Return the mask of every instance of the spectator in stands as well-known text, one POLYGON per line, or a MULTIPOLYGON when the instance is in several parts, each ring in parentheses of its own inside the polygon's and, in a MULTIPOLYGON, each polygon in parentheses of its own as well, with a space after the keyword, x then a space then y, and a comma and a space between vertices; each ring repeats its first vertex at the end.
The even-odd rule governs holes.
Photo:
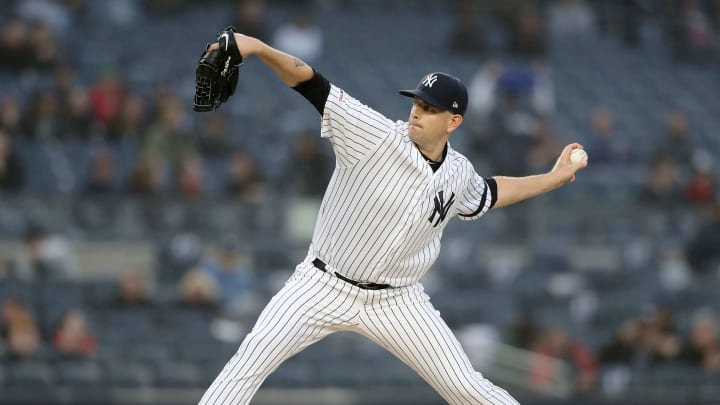
POLYGON ((550 32, 554 35, 559 37, 570 38, 594 33, 595 29, 595 19, 594 10, 583 0, 560 0, 551 5, 548 11, 549 26, 550 32))
POLYGON ((659 11, 663 29, 664 41, 668 46, 675 61, 684 61, 688 59, 688 52, 687 39, 684 20, 683 1, 660 1, 659 11))
POLYGON ((175 174, 175 187, 181 196, 188 199, 196 199, 203 196, 205 192, 204 167, 202 157, 198 154, 194 153, 190 153, 180 157, 175 174))
POLYGON ((13 276, 12 271, 12 263, 9 261, 0 259, 0 282, 2 282, 12 277, 13 276))
POLYGON ((145 10, 147 10, 148 14, 158 16, 165 16, 175 14, 180 12, 186 8, 192 3, 188 0, 152 0, 141 3, 145 6, 145 10))
POLYGON ((475 132, 487 132, 488 118, 495 109, 497 98, 497 83, 502 74, 503 66, 499 61, 491 60, 482 65, 472 77, 468 87, 468 110, 473 114, 467 114, 468 118, 472 119, 472 127, 475 132))
POLYGON ((527 106, 523 105, 521 97, 517 92, 502 92, 497 107, 490 118, 490 133, 493 134, 484 150, 488 155, 493 171, 501 172, 511 176, 527 172, 529 169, 527 165, 529 153, 533 143, 532 135, 537 126, 537 117, 527 106))
POLYGON ((228 136, 230 132, 227 121, 227 117, 220 113, 216 113, 207 116, 203 124, 198 142, 198 149, 204 158, 219 158, 226 157, 233 149, 233 145, 228 136))
POLYGON ((585 148, 592 157, 593 164, 604 165, 606 164, 611 165, 629 161, 629 149, 628 145, 618 138, 616 130, 614 118, 611 112, 603 107, 595 107, 591 113, 590 122, 591 129, 590 134, 590 138, 585 148))
POLYGON ((31 26, 29 30, 29 44, 32 49, 33 55, 33 67, 41 69, 50 69, 55 67, 60 61, 62 56, 59 43, 50 25, 41 21, 35 21, 31 26))
POLYGON ((296 138, 292 157, 289 161, 289 165, 285 168, 287 181, 288 181, 293 191, 302 196, 317 197, 321 197, 329 179, 328 173, 332 171, 332 163, 328 155, 317 137, 311 131, 305 131, 296 138))
POLYGON ((138 159, 131 173, 127 186, 127 190, 132 194, 138 196, 143 196, 147 197, 159 195, 163 190, 165 183, 165 177, 166 165, 160 158, 150 155, 141 155, 138 159))
POLYGON ((43 90, 34 95, 29 109, 28 109, 24 119, 24 134, 36 139, 45 140, 55 139, 59 135, 60 125, 60 115, 59 100, 54 92, 47 90, 43 90))
POLYGON ((26 280, 61 279, 76 279, 78 275, 78 269, 70 246, 66 239, 59 235, 51 235, 40 226, 33 224, 27 228, 23 248, 19 251, 14 263, 14 273, 19 279, 26 280))
POLYGON ((698 204, 705 204, 712 203, 715 199, 715 188, 716 182, 714 174, 711 170, 703 169, 695 169, 685 189, 685 193, 686 199, 690 202, 698 204))
POLYGON ((454 10, 454 22, 447 42, 448 48, 457 54, 466 54, 472 56, 478 56, 485 50, 486 46, 485 36, 478 23, 478 7, 474 7, 472 3, 463 0, 454 10))
POLYGON ((717 372, 720 371, 720 342, 718 334, 718 322, 715 314, 704 309, 697 312, 693 318, 691 333, 689 341, 684 344, 679 354, 678 359, 684 362, 703 368, 704 370, 717 372))
POLYGON ((89 97, 88 93, 83 87, 76 87, 72 89, 60 99, 58 136, 62 138, 73 137, 87 138, 91 135, 92 115, 90 110, 89 97))
POLYGON ((10 295, 3 299, 0 309, 0 335, 3 339, 7 338, 8 329, 13 322, 19 319, 23 316, 30 315, 28 310, 24 304, 17 298, 10 295))
POLYGON ((533 85, 529 97, 529 102, 533 112, 541 117, 549 119, 555 113, 555 86, 551 68, 543 60, 539 59, 530 62, 529 67, 533 81, 533 85))
POLYGON ((140 141, 144 135, 146 130, 146 124, 145 103, 141 96, 130 93, 125 96, 120 104, 118 113, 108 128, 109 135, 112 140, 119 142, 129 140, 140 141))
POLYGON ((575 339, 571 339, 565 331, 559 328, 551 327, 541 332, 532 350, 542 356, 533 356, 530 366, 530 381, 537 388, 549 387, 563 377, 563 370, 552 363, 552 359, 560 359, 568 362, 572 369, 571 375, 574 392, 578 394, 588 394, 595 386, 598 376, 597 363, 591 351, 582 343, 575 339))
POLYGON ((25 170, 22 162, 13 149, 11 138, 4 130, 0 129, 0 192, 17 192, 23 189, 25 181, 25 170))
POLYGON ((689 121, 687 116, 683 111, 677 110, 673 110, 668 114, 666 123, 665 134, 655 143, 656 147, 653 152, 652 157, 655 160, 668 158, 673 160, 678 167, 681 175, 689 173, 691 169, 691 164, 695 148, 689 134, 689 121))
POLYGON ((89 2, 82 0, 74 0, 76 2, 82 1, 82 6, 86 6, 91 11, 89 16, 95 24, 105 27, 105 29, 119 31, 118 29, 122 30, 126 30, 135 28, 134 24, 141 22, 143 17, 144 7, 153 1, 115 1, 89 2))
POLYGON ((59 99, 64 100, 68 98, 67 96, 74 90, 78 88, 86 88, 76 80, 77 73, 73 67, 67 64, 61 64, 55 68, 53 75, 53 79, 52 87, 59 99))
POLYGON ((527 163, 531 170, 545 170, 553 165, 555 161, 554 153, 562 146, 554 132, 550 120, 538 119, 535 124, 535 127, 531 134, 532 140, 532 144, 527 157, 528 161, 527 163))
POLYGON ((603 365, 621 365, 632 366, 637 359, 640 351, 641 335, 642 330, 639 322, 635 319, 630 319, 623 322, 611 341, 601 346, 598 356, 599 363, 603 365))
POLYGON ((505 342, 510 345, 526 350, 530 350, 535 342, 540 331, 540 329, 531 310, 525 309, 519 313, 510 326, 510 327, 504 338, 505 342))
POLYGON ((31 317, 14 322, 8 330, 7 339, 7 354, 9 358, 19 360, 31 358, 39 355, 42 345, 38 326, 31 317))
POLYGON ((32 1, 25 1, 17 2, 15 8, 15 12, 26 21, 38 21, 49 26, 54 32, 63 33, 72 25, 74 14, 81 12, 79 6, 73 3, 80 3, 77 1, 64 1, 60 2, 45 0, 36 0, 32 1))
POLYGON ((12 137, 16 137, 22 134, 22 111, 18 99, 11 95, 6 95, 0 101, 0 129, 12 137))
POLYGON ((291 21, 279 27, 274 33, 272 43, 273 47, 293 55, 306 62, 310 62, 315 60, 322 54, 323 48, 323 33, 320 27, 315 24, 309 16, 301 14, 294 16, 291 21))
MULTIPOLYGON (((623 43, 631 47, 636 48, 642 45, 642 39, 641 30, 643 26, 642 19, 644 12, 642 0, 625 0, 620 2, 619 29, 620 37, 623 43)), ((666 1, 665 3, 670 3, 666 1)))
POLYGON ((173 165, 178 164, 182 157, 195 151, 193 140, 189 132, 187 116, 183 104, 176 95, 168 91, 161 91, 158 95, 157 103, 158 117, 148 128, 142 149, 142 153, 158 157, 173 165))
POLYGON ((265 0, 240 0, 237 4, 233 26, 237 31, 259 39, 265 42, 268 38, 266 29, 263 21, 265 9, 265 0))
POLYGON ((720 264, 720 234, 720 199, 715 202, 712 208, 710 218, 703 223, 687 244, 686 251, 687 258, 694 271, 699 272, 714 271, 716 266, 720 264))
POLYGON ((508 50, 512 53, 521 57, 535 58, 542 57, 546 52, 545 24, 538 3, 531 0, 508 0, 496 3, 496 6, 499 18, 509 38, 508 50))
POLYGON ((265 186, 257 165, 252 157, 246 153, 241 151, 235 151, 230 158, 228 170, 228 182, 226 186, 226 193, 231 196, 251 201, 261 199, 265 196, 265 186))
POLYGON ((650 173, 643 190, 642 195, 643 201, 660 204, 669 205, 675 204, 682 200, 682 185, 676 163, 672 158, 666 157, 658 160, 653 163, 650 173))
POLYGON ((685 186, 685 197, 689 202, 697 204, 710 204, 714 202, 716 197, 716 181, 714 173, 712 169, 712 159, 711 155, 703 151, 698 151, 694 153, 692 165, 692 172, 688 181, 685 186))
POLYGON ((21 302, 13 298, 7 298, 3 301, 2 310, 2 317, 0 325, 0 338, 4 343, 6 353, 9 358, 21 360, 31 358, 39 354, 41 346, 41 340, 38 326, 34 318, 28 308, 21 302))
POLYGON ((111 71, 106 71, 90 90, 90 104, 94 120, 106 126, 110 126, 117 117, 121 103, 125 96, 125 90, 123 85, 118 78, 116 73, 111 71))
POLYGON ((217 250, 201 262, 199 269, 211 277, 219 288, 219 302, 221 310, 226 313, 233 314, 243 314, 257 310, 258 302, 255 294, 259 287, 247 250, 242 248, 238 239, 233 235, 226 235, 220 242, 217 250))
POLYGON ((659 255, 659 262, 657 266, 657 270, 660 283, 665 290, 669 292, 679 291, 687 288, 692 281, 692 273, 689 264, 681 247, 674 244, 668 244, 661 247, 659 255))
POLYGON ((144 278, 139 269, 130 267, 122 272, 118 280, 118 290, 112 304, 118 307, 125 308, 140 308, 149 306, 152 302, 150 295, 150 288, 145 277, 144 278))
POLYGON ((12 20, 5 23, 0 34, 0 69, 19 71, 32 65, 33 61, 33 51, 29 44, 28 29, 25 23, 21 20, 12 20))
POLYGON ((197 269, 191 269, 184 274, 180 280, 178 285, 179 295, 179 303, 181 307, 189 309, 195 309, 213 313, 217 311, 220 292, 219 287, 213 278, 205 272, 197 269))
POLYGON ((645 360, 650 366, 675 360, 680 348, 680 340, 676 328, 672 311, 665 305, 656 305, 647 309, 640 320, 641 330, 641 347, 646 356, 645 360))
POLYGON ((115 162, 112 155, 109 151, 102 151, 91 158, 89 177, 83 189, 84 194, 92 196, 105 196, 114 194, 116 190, 114 179, 115 171, 115 162))
POLYGON ((695 0, 687 0, 683 1, 684 32, 690 58, 695 64, 708 65, 714 58, 713 54, 716 43, 716 33, 708 15, 699 2, 695 0))
POLYGON ((98 348, 98 344, 97 340, 88 328, 86 317, 81 310, 71 310, 62 318, 59 325, 54 332, 53 337, 53 346, 63 357, 74 358, 88 358, 93 356, 96 352, 98 348))
POLYGON ((706 9, 711 23, 715 31, 716 32, 720 31, 720 0, 712 0, 708 3, 706 3, 706 9))

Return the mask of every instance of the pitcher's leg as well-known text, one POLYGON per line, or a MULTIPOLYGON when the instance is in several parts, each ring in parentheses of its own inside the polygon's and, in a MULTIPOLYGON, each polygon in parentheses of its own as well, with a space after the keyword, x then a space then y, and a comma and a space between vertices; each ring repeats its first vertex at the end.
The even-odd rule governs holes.
POLYGON ((274 296, 262 313, 252 331, 246 336, 235 355, 231 358, 200 400, 201 405, 236 405, 249 403, 265 378, 285 361, 311 344, 316 342, 335 331, 334 327, 352 318, 351 307, 354 298, 344 290, 332 287, 336 282, 329 278, 322 278, 307 274, 303 276, 294 275, 284 288, 274 296))
POLYGON ((368 337, 394 354, 412 368, 436 390, 449 404, 518 404, 504 389, 496 386, 474 369, 456 337, 427 298, 419 299, 405 295, 396 299, 395 305, 373 305, 363 318, 364 332, 368 337))

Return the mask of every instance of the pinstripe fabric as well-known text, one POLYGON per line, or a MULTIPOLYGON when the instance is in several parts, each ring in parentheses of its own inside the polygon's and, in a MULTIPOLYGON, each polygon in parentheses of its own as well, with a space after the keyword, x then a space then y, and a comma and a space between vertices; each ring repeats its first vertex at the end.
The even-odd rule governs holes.
POLYGON ((406 285, 416 282, 428 270, 439 254, 442 231, 451 218, 458 214, 470 215, 460 218, 467 220, 479 218, 489 210, 491 200, 490 191, 482 177, 477 174, 468 159, 449 146, 445 160, 438 171, 433 172, 408 136, 407 123, 393 122, 356 100, 339 88, 332 86, 323 112, 321 135, 333 143, 337 164, 322 202, 309 254, 319 257, 333 270, 353 279, 393 285, 406 285), (441 191, 448 201, 453 194, 456 200, 449 207, 446 217, 435 226, 428 220, 435 210, 435 199, 441 191))
POLYGON ((375 293, 361 313, 361 325, 359 333, 363 334, 392 353, 414 370, 424 379, 450 404, 518 404, 504 389, 495 386, 474 369, 459 343, 436 309, 432 305, 420 285, 416 285, 388 291, 383 290, 375 293))
POLYGON ((308 346, 334 332, 346 329, 350 326, 358 323, 358 310, 354 306, 361 290, 305 264, 297 269, 281 291, 277 293, 263 311, 252 331, 246 336, 237 352, 227 363, 201 399, 200 404, 244 404, 248 403, 266 377, 283 362, 308 346))
POLYGON ((237 405, 248 404, 266 377, 286 360, 310 345, 335 332, 350 331, 364 335, 391 352, 414 370, 451 404, 518 404, 506 391, 494 385, 473 368, 459 343, 433 306, 419 284, 384 290, 362 290, 317 269, 307 262, 302 262, 283 289, 272 299, 259 318, 255 326, 203 396, 199 405, 237 405))
POLYGON ((337 331, 352 331, 366 336, 391 352, 417 372, 451 404, 516 404, 514 399, 474 370, 459 343, 433 306, 418 281, 437 258, 443 229, 450 219, 456 215, 465 220, 477 219, 489 210, 492 199, 491 189, 466 158, 449 146, 444 162, 434 173, 408 136, 407 123, 393 122, 353 98, 333 85, 323 112, 321 135, 332 143, 336 158, 336 167, 323 199, 308 255, 282 289, 273 298, 260 316, 255 326, 203 396, 199 404, 247 404, 268 375, 289 358, 310 345, 337 331), (363 290, 335 277, 334 271, 355 280, 389 284, 395 288, 381 290, 363 290), (326 263, 328 272, 319 271, 311 263, 317 257, 326 263))

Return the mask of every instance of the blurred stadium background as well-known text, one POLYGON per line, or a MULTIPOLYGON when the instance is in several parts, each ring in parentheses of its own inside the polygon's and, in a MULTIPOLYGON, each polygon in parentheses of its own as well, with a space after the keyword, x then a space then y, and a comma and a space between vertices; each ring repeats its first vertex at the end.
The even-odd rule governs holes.
MULTIPOLYGON (((450 141, 473 160, 480 174, 522 175, 547 170, 562 144, 577 140, 585 144, 591 163, 574 184, 540 198, 490 213, 478 223, 448 226, 440 259, 424 281, 437 308, 459 336, 479 370, 527 404, 720 403, 720 342, 718 337, 720 221, 717 187, 720 122, 718 51, 720 2, 711 0, 559 0, 555 1, 307 0, 184 1, 180 0, 8 0, 0 2, 0 332, 0 403, 147 404, 189 404, 197 401, 252 324, 258 312, 304 255, 319 200, 334 163, 329 146, 319 140, 317 112, 300 96, 287 88, 255 59, 243 65, 237 94, 215 113, 191 112, 195 63, 206 43, 228 24, 297 55, 349 92, 394 119, 406 119, 409 105, 395 90, 414 86, 423 74, 440 69, 464 78, 472 94, 465 126, 450 141)), ((400 362, 362 338, 341 333, 307 349, 271 375, 254 401, 260 404, 437 404, 443 401, 400 362)))

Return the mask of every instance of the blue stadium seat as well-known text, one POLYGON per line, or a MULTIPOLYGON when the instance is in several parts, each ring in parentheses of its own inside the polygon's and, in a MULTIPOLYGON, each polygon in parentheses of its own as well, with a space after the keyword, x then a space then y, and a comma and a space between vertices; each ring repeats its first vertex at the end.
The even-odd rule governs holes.
POLYGON ((58 378, 58 383, 62 385, 82 387, 83 388, 96 387, 104 384, 104 377, 102 368, 97 362, 86 360, 78 360, 76 361, 60 361, 55 364, 55 368, 58 378))
POLYGON ((105 365, 108 382, 112 387, 123 387, 132 388, 152 386, 155 382, 155 375, 150 367, 136 362, 132 362, 125 360, 119 360, 106 363, 105 365))
POLYGON ((170 387, 198 387, 203 385, 206 381, 201 374, 201 369, 191 363, 182 363, 170 361, 166 361, 157 364, 157 379, 156 381, 159 386, 170 387))
POLYGON ((41 361, 19 361, 7 363, 7 382, 8 386, 23 387, 27 389, 45 389, 54 384, 57 378, 50 365, 41 361))
POLYGON ((0 284, 0 303, 11 298, 16 300, 32 309, 34 302, 33 298, 34 294, 34 284, 27 282, 12 280, 3 280, 0 284))
POLYGON ((130 360, 148 364, 158 364, 166 362, 174 357, 170 348, 164 345, 150 341, 146 341, 140 344, 133 344, 124 349, 124 357, 130 360))

